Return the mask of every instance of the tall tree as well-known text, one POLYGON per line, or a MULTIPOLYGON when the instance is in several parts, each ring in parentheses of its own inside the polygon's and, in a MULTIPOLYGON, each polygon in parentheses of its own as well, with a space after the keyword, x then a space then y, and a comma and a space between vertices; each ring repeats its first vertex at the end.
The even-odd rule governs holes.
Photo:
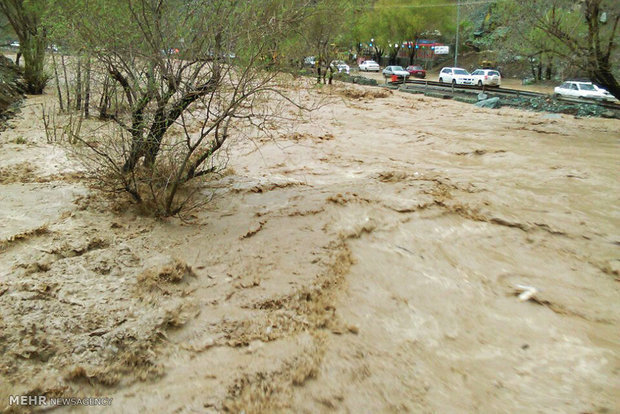
POLYGON ((336 58, 338 53, 344 46, 348 33, 347 27, 353 18, 354 5, 355 1, 349 0, 336 1, 332 0, 320 0, 315 3, 304 22, 302 32, 302 36, 305 42, 309 54, 313 54, 315 58, 317 74, 317 83, 320 83, 322 78, 324 83, 329 72, 329 84, 331 80, 335 68, 329 64, 336 58))
MULTIPOLYGON (((404 42, 410 42, 414 44, 425 32, 437 31, 443 33, 452 29, 454 23, 455 7, 444 0, 377 0, 373 5, 368 7, 365 14, 358 24, 359 37, 366 42, 374 38, 373 47, 379 60, 386 51, 390 57, 390 64, 394 64, 404 42)), ((412 64, 417 50, 413 46, 408 52, 409 62, 412 64)))
POLYGON ((452 32, 454 24, 454 7, 450 6, 443 0, 413 0, 409 2, 411 7, 406 8, 406 12, 403 18, 403 31, 405 40, 412 43, 412 47, 408 50, 409 64, 413 64, 417 54, 418 49, 414 47, 418 40, 424 37, 424 35, 435 31, 444 35, 452 32))
POLYGON ((568 0, 525 0, 518 2, 503 0, 500 5, 505 18, 505 23, 511 30, 510 36, 517 36, 542 53, 559 57, 573 65, 589 76, 592 81, 608 89, 615 97, 620 98, 620 86, 617 79, 618 64, 613 64, 618 58, 616 51, 618 39, 618 27, 620 20, 620 3, 616 0, 584 0, 578 3, 568 0))
POLYGON ((24 78, 26 83, 27 91, 32 94, 41 94, 49 78, 44 71, 45 56, 45 52, 47 44, 46 35, 46 31, 42 23, 42 19, 47 7, 47 0, 2 0, 0 3, 0 11, 7 19, 12 27, 18 38, 20 43, 20 52, 24 59, 24 78))

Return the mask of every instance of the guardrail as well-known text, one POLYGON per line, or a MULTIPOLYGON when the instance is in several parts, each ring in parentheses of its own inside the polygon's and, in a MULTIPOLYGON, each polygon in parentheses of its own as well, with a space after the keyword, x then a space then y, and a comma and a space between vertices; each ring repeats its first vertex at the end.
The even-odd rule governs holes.
MULTIPOLYGON (((459 85, 443 83, 435 81, 423 80, 418 80, 408 79, 405 83, 401 82, 387 82, 392 85, 403 85, 405 89, 414 89, 419 90, 423 87, 427 90, 438 90, 445 91, 448 89, 452 94, 461 93, 478 93, 482 92, 497 95, 510 95, 518 97, 533 97, 552 98, 552 95, 543 93, 495 87, 468 85, 459 85)), ((610 102, 594 99, 559 97, 555 97, 555 99, 569 103, 582 104, 595 104, 609 109, 620 110, 620 103, 610 102)))

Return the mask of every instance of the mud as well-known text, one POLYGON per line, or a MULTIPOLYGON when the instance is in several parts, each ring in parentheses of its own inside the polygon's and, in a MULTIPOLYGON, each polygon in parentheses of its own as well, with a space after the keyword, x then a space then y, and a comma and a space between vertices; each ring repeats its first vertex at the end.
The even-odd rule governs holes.
POLYGON ((113 397, 112 408, 59 408, 58 412, 407 412, 482 412, 609 413, 619 411, 620 219, 618 165, 620 120, 547 118, 540 114, 511 109, 483 110, 460 103, 358 87, 321 88, 320 93, 337 97, 302 123, 282 124, 271 139, 233 142, 228 175, 208 185, 218 196, 189 219, 152 219, 129 209, 114 212, 114 201, 88 189, 63 147, 46 143, 39 109, 51 96, 32 98, 0 139, 0 409, 10 412, 28 411, 8 404, 9 394, 113 397))

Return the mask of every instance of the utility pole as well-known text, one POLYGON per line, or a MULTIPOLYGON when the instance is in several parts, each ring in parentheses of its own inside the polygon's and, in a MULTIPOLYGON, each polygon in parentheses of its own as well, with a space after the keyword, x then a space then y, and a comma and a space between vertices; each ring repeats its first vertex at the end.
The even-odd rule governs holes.
POLYGON ((455 45, 454 62, 454 66, 458 68, 458 56, 459 36, 460 16, 460 0, 457 0, 457 10, 456 31, 456 41, 455 45))

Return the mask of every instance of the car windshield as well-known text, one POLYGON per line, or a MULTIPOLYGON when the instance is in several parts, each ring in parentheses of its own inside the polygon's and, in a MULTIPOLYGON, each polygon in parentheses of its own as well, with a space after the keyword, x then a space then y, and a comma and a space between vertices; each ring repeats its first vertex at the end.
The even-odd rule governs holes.
POLYGON ((500 76, 499 72, 495 71, 489 71, 488 75, 489 74, 491 76, 500 76))
POLYGON ((579 88, 582 90, 591 91, 595 90, 594 86, 591 84, 579 84, 579 88))
POLYGON ((465 75, 469 75, 469 74, 466 70, 462 69, 455 69, 454 72, 456 74, 465 75))
POLYGON ((366 64, 376 64, 376 62, 371 60, 364 62, 366 64))
POLYGON ((392 69, 394 71, 403 71, 404 69, 400 66, 393 66, 392 69))
POLYGON ((410 66, 409 69, 412 70, 423 70, 422 67, 418 66, 410 66))

